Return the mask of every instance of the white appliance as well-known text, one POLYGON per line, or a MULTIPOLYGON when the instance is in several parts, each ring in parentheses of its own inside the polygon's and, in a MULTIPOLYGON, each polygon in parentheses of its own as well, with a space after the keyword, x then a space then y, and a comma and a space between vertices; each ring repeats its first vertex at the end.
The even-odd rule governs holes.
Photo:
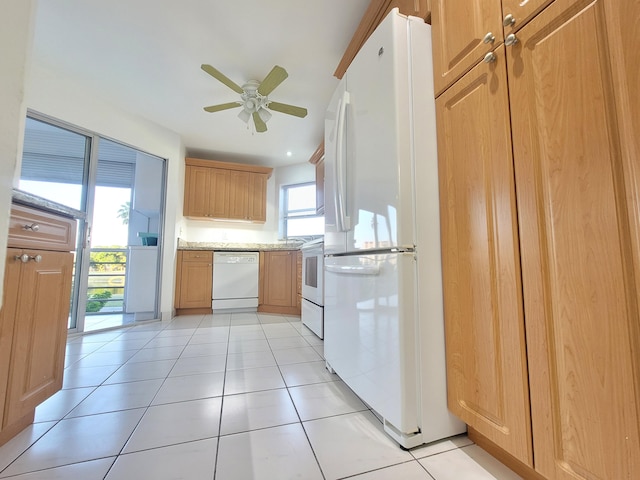
POLYGON ((126 313, 134 313, 134 321, 156 319, 156 314, 157 271, 158 263, 158 246, 128 246, 126 273, 124 298, 125 310, 126 313))
POLYGON ((324 316, 323 312, 324 296, 324 282, 323 278, 324 262, 324 255, 323 240, 319 239, 303 244, 301 248, 302 254, 302 292, 301 319, 302 323, 315 333, 320 339, 324 338, 324 316))
POLYGON ((259 262, 259 252, 214 252, 213 267, 212 306, 214 312, 223 310, 232 311, 256 311, 258 304, 259 262))
POLYGON ((385 431, 403 447, 408 448, 464 432, 465 425, 449 413, 447 407, 440 249, 437 157, 430 27, 420 19, 402 16, 395 8, 382 22, 360 50, 341 81, 329 105, 325 126, 325 224, 324 350, 328 368, 334 371, 368 404, 383 418, 385 431))

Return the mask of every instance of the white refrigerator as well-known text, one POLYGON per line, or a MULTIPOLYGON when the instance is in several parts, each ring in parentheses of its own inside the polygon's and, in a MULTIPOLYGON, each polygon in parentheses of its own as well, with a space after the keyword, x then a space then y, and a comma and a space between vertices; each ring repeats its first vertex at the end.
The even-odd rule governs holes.
POLYGON ((447 408, 440 245, 436 138, 430 27, 420 19, 402 16, 395 8, 382 22, 360 50, 340 82, 327 110, 325 125, 325 325, 324 349, 328 368, 334 371, 370 406, 382 417, 385 431, 403 447, 408 448, 464 432, 465 425, 449 413, 447 408))

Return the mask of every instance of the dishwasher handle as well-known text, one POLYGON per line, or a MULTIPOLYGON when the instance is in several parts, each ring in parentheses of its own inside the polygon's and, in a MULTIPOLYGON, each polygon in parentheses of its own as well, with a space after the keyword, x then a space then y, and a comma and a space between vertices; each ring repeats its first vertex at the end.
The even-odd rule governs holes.
POLYGON ((258 262, 259 256, 258 252, 214 252, 214 264, 218 263, 229 264, 257 264, 258 262))

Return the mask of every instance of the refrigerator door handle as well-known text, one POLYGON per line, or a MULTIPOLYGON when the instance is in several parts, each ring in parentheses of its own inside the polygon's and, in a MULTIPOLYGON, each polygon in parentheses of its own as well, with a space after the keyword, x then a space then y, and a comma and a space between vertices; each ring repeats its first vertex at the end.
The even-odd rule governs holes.
POLYGON ((339 274, 358 275, 365 275, 374 276, 380 274, 380 267, 377 265, 364 266, 362 265, 357 266, 351 265, 325 265, 326 271, 339 274))
POLYGON ((350 101, 349 91, 344 91, 339 110, 337 126, 336 157, 336 174, 337 186, 335 196, 337 230, 344 232, 350 230, 350 219, 346 214, 345 207, 346 191, 345 182, 346 184, 345 161, 343 154, 343 149, 345 137, 346 108, 350 101))

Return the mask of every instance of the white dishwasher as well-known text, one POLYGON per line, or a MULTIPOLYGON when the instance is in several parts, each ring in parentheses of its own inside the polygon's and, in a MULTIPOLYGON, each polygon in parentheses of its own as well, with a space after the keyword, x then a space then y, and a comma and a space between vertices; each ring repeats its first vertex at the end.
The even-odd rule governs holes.
POLYGON ((257 311, 258 301, 259 267, 259 252, 214 252, 213 267, 212 306, 214 312, 223 310, 244 311, 257 311))

